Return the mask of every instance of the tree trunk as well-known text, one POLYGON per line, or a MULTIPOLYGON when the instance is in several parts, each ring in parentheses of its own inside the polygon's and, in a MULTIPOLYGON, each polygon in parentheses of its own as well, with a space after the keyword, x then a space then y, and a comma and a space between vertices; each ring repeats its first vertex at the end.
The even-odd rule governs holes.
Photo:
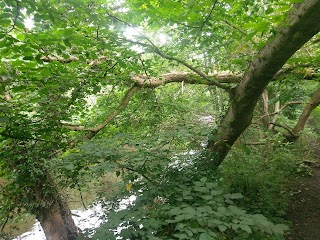
POLYGON ((264 111, 263 112, 265 117, 262 118, 262 122, 266 129, 268 129, 269 125, 269 118, 270 120, 269 113, 269 95, 267 89, 265 89, 262 94, 263 106, 264 111))
MULTIPOLYGON (((276 113, 273 117, 271 123, 268 128, 270 130, 274 130, 274 125, 272 124, 275 124, 277 122, 278 114, 280 111, 280 101, 277 101, 274 106, 274 112, 276 113)), ((277 99, 280 95, 278 92, 276 95, 277 99)))
POLYGON ((290 133, 286 136, 289 141, 294 141, 299 137, 299 133, 304 130, 305 125, 309 117, 312 112, 320 103, 320 89, 319 89, 315 91, 312 96, 309 103, 307 104, 299 118, 297 123, 293 129, 292 132, 292 134, 290 133))
POLYGON ((50 194, 44 194, 45 188, 41 187, 34 190, 34 195, 41 196, 40 201, 51 202, 51 203, 39 208, 34 209, 34 214, 35 214, 43 229, 46 236, 47 240, 76 240, 78 233, 78 229, 73 220, 69 206, 63 195, 61 195, 59 188, 55 182, 51 174, 46 170, 46 178, 44 181, 47 183, 44 185, 50 186, 50 194))
POLYGON ((211 167, 215 168, 221 164, 236 140, 240 135, 249 125, 252 119, 254 109, 259 98, 266 87, 273 77, 282 67, 290 57, 318 32, 320 31, 320 0, 306 0, 305 2, 295 5, 295 10, 290 13, 286 19, 284 27, 280 29, 275 37, 261 49, 250 65, 249 69, 237 87, 235 87, 230 95, 231 100, 229 109, 219 125, 218 129, 214 130, 209 137, 207 149, 204 153, 203 161, 207 168, 211 167))
POLYGON ((78 230, 72 218, 70 209, 68 207, 66 203, 59 204, 55 202, 55 203, 50 206, 50 208, 43 209, 38 215, 37 219, 38 219, 41 225, 46 236, 46 240, 75 240, 78 235, 78 230))

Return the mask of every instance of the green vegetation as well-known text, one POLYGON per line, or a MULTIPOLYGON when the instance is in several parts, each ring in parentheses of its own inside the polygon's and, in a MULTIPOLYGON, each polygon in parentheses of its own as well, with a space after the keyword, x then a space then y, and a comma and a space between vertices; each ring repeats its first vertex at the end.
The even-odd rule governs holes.
POLYGON ((2 238, 12 238, 9 226, 28 216, 35 217, 45 230, 47 239, 62 239, 73 240, 90 236, 94 239, 199 239, 283 239, 288 230, 285 213, 290 195, 290 179, 306 171, 305 161, 314 160, 307 146, 318 142, 316 135, 319 131, 319 59, 320 4, 318 0, 255 1, 167 0, 128 1, 74 0, 9 0, 0 2, 0 229, 2 238), (87 229, 80 233, 72 218, 70 195, 80 190, 83 194, 90 193, 89 201, 100 201, 106 203, 106 223, 95 229, 87 229), (136 201, 126 208, 119 210, 121 199, 136 195, 136 201), (311 140, 305 141, 302 134, 307 134, 311 140), (120 225, 123 231, 115 231, 120 225))

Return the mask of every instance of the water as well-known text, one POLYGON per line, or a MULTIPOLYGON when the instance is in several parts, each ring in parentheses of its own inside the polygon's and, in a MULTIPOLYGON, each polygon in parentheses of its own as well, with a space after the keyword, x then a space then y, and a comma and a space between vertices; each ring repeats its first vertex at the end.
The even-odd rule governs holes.
MULTIPOLYGON (((101 204, 97 204, 86 210, 80 209, 76 210, 72 210, 74 220, 76 225, 82 230, 87 228, 94 229, 100 226, 104 222, 108 220, 104 217, 105 211, 101 204)), ((14 240, 46 240, 45 235, 39 222, 37 221, 34 225, 31 230, 13 239, 14 240)), ((120 203, 120 210, 125 208, 136 200, 136 197, 133 195, 126 199, 123 199, 120 203)))

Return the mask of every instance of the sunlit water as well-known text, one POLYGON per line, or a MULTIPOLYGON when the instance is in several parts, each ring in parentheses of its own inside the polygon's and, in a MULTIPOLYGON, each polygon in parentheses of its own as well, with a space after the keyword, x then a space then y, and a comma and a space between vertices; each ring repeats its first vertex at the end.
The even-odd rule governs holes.
MULTIPOLYGON (((107 220, 103 216, 105 213, 105 211, 101 205, 102 204, 97 204, 87 210, 72 210, 73 218, 77 226, 82 230, 86 229, 87 228, 93 229, 98 227, 104 222, 107 220)), ((37 221, 31 230, 13 239, 16 240, 46 240, 45 235, 39 222, 37 221)), ((119 209, 123 209, 130 204, 131 204, 135 201, 136 197, 132 196, 127 199, 122 200, 120 203, 119 209)))

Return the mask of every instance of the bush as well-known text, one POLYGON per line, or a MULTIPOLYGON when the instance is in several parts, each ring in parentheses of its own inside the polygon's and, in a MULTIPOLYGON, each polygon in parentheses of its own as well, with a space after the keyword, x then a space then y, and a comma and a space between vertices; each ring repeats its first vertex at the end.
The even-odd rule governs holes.
POLYGON ((139 190, 136 194, 139 195, 134 205, 125 209, 118 211, 113 211, 108 214, 108 222, 101 227, 93 236, 94 239, 119 239, 116 237, 122 237, 122 239, 156 240, 161 239, 238 239, 282 239, 283 232, 289 228, 282 224, 274 224, 261 214, 250 214, 236 205, 235 201, 242 198, 242 194, 238 193, 228 194, 219 186, 217 181, 208 180, 206 177, 202 177, 199 181, 191 181, 189 185, 178 181, 169 183, 173 187, 165 189, 160 196, 154 191, 154 187, 150 190, 143 191, 139 190), (122 230, 118 231, 120 225, 122 230))
POLYGON ((278 146, 267 146, 253 147, 249 149, 246 147, 235 148, 228 157, 221 167, 221 174, 223 179, 223 183, 228 186, 230 191, 239 192, 245 196, 240 203, 246 209, 251 213, 260 213, 275 220, 284 216, 287 208, 290 194, 288 184, 291 176, 301 170, 302 151, 295 149, 291 145, 278 143, 278 146))

